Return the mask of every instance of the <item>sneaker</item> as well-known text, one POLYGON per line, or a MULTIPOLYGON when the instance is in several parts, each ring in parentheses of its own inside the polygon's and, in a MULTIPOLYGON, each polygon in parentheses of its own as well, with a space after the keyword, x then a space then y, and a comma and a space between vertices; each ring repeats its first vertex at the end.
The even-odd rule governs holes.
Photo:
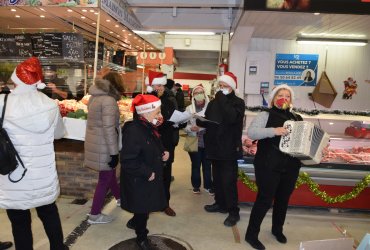
POLYGON ((230 227, 231 227, 237 224, 237 223, 240 219, 240 215, 238 214, 236 215, 230 215, 225 219, 224 224, 225 226, 230 227))
POLYGON ((89 219, 86 221, 90 224, 104 224, 109 223, 113 221, 113 218, 111 216, 107 215, 100 213, 102 214, 94 215, 89 215, 89 219))
POLYGON ((206 192, 209 193, 210 196, 214 196, 215 194, 213 189, 205 189, 206 192))
POLYGON ((117 199, 116 202, 117 207, 121 207, 121 199, 117 199))
POLYGON ((198 188, 193 188, 193 193, 196 194, 200 194, 200 189, 198 188))

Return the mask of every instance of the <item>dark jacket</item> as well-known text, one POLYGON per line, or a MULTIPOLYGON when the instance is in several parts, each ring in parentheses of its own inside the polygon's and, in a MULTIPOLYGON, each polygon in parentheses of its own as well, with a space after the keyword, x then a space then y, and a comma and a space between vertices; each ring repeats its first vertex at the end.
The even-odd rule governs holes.
POLYGON ((198 119, 196 125, 207 128, 205 135, 205 147, 207 158, 213 160, 236 160, 242 158, 242 139, 241 141, 245 106, 244 100, 236 96, 234 92, 233 92, 225 96, 220 90, 216 95, 214 100, 210 101, 205 112, 205 118, 212 121, 217 122, 217 124, 208 122, 203 122, 198 119))
POLYGON ((177 108, 176 99, 175 101, 174 95, 167 90, 166 90, 160 98, 161 102, 161 112, 164 119, 164 121, 162 125, 158 127, 158 130, 161 136, 161 139, 164 147, 166 151, 168 151, 170 154, 169 158, 167 162, 173 163, 174 159, 174 150, 176 146, 178 139, 178 130, 176 130, 173 126, 174 123, 169 121, 173 113, 177 108))
POLYGON ((185 111, 185 107, 184 94, 182 89, 180 87, 176 92, 175 96, 178 107, 178 110, 182 112, 185 111))
MULTIPOLYGON (((281 136, 275 136, 271 138, 259 139, 257 146, 257 152, 254 161, 254 165, 261 168, 266 167, 275 171, 284 172, 290 169, 295 170, 301 167, 300 161, 296 158, 284 153, 279 150, 279 147, 281 136)), ((266 124, 266 128, 272 128, 283 127, 284 122, 288 120, 302 121, 302 117, 298 115, 287 110, 283 110, 273 107, 268 110, 269 116, 266 124)))
POLYGON ((150 123, 141 121, 136 118, 132 121, 126 122, 122 130, 122 148, 120 153, 121 169, 121 176, 120 180, 121 186, 121 207, 126 210, 132 213, 147 213, 162 210, 168 206, 164 191, 163 178, 163 168, 162 155, 164 151, 160 139, 153 134, 153 128, 150 123), (153 171, 155 174, 155 179, 152 181, 148 181, 153 171))

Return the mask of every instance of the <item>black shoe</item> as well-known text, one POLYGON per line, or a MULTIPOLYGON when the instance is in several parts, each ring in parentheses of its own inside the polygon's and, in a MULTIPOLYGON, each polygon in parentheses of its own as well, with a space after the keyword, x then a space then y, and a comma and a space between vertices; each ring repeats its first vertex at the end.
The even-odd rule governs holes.
POLYGON ((11 242, 0 242, 0 250, 4 250, 9 248, 13 246, 13 243, 11 242))
POLYGON ((223 213, 227 213, 227 211, 226 210, 221 208, 217 203, 215 203, 211 205, 205 205, 204 208, 207 212, 213 213, 218 212, 223 213))
POLYGON ((132 218, 127 222, 126 227, 130 229, 135 230, 135 224, 133 220, 133 218, 132 218))
POLYGON ((225 219, 224 224, 225 226, 230 227, 234 226, 240 219, 240 215, 238 214, 236 215, 230 215, 225 219))
POLYGON ((145 240, 138 242, 140 241, 136 241, 137 244, 141 250, 154 250, 147 239, 145 240))
POLYGON ((259 238, 253 238, 245 237, 246 242, 248 242, 254 249, 263 250, 265 249, 265 246, 257 239, 259 238))
POLYGON ((279 232, 276 232, 272 231, 272 234, 275 236, 277 241, 283 244, 287 243, 287 239, 285 235, 281 232, 277 233, 279 232))

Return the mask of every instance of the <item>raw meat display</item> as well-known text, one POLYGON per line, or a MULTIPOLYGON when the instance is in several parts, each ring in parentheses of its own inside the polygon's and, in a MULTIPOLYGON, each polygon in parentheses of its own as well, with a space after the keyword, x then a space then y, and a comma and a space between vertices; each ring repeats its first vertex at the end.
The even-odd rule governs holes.
POLYGON ((354 164, 360 164, 369 165, 370 163, 370 147, 354 147, 350 149, 335 149, 328 147, 324 149, 323 154, 322 162, 342 162, 354 164))

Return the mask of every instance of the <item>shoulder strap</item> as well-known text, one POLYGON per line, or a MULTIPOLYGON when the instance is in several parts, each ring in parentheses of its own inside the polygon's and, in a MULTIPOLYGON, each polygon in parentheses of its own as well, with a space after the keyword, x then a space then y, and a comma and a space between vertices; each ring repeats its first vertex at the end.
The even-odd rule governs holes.
POLYGON ((2 111, 2 115, 0 121, 0 128, 4 127, 3 126, 3 123, 5 115, 7 101, 8 95, 7 93, 4 98, 4 102, 2 111))
MULTIPOLYGON (((11 177, 11 175, 13 171, 8 174, 8 178, 10 182, 16 183, 23 179, 27 171, 27 168, 25 168, 24 164, 19 155, 17 151, 12 143, 10 143, 10 144, 13 149, 16 156, 16 157, 24 170, 21 177, 17 180, 13 180, 11 177)), ((0 129, 4 128, 3 127, 3 123, 5 116, 6 107, 8 96, 8 94, 6 94, 4 98, 4 105, 2 111, 2 116, 0 120, 0 129)), ((8 135, 6 134, 8 140, 11 142, 11 141, 8 135)))

